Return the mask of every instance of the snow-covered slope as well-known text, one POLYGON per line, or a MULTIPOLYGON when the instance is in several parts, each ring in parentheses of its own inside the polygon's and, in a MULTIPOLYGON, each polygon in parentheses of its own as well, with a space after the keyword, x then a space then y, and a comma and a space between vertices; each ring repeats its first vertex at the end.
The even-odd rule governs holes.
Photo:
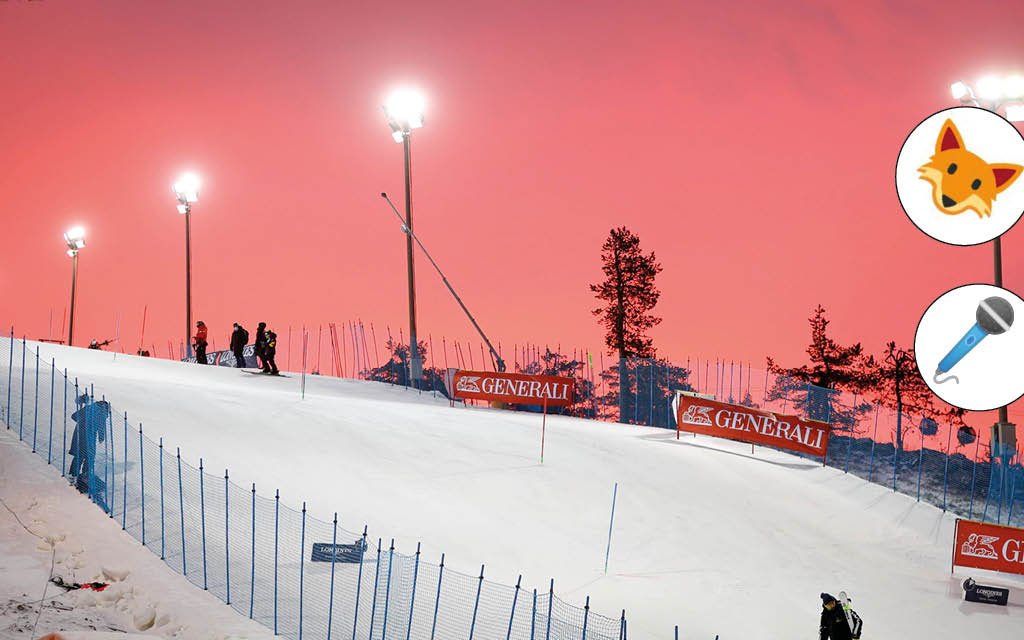
POLYGON ((446 566, 474 576, 484 562, 489 580, 513 584, 521 572, 524 586, 544 590, 553 576, 558 596, 580 606, 588 594, 594 611, 613 617, 626 608, 631 639, 669 638, 676 623, 683 638, 809 638, 816 633, 821 591, 847 591, 865 621, 865 638, 910 638, 983 637, 1008 640, 1024 635, 1024 582, 1007 576, 984 576, 987 581, 1015 586, 1009 608, 964 603, 959 585, 965 573, 949 574, 954 518, 936 508, 806 460, 737 443, 689 437, 677 441, 673 431, 549 416, 544 463, 540 463, 540 415, 447 405, 448 400, 376 383, 309 376, 302 400, 299 376, 276 378, 250 375, 232 370, 45 345, 40 353, 108 397, 152 438, 160 437, 194 465, 201 455, 207 468, 230 468, 232 481, 270 496, 279 488, 284 502, 296 507, 306 500, 312 515, 328 521, 337 510, 343 527, 359 531, 367 523, 371 539, 396 537, 396 549, 410 555, 421 541, 426 561, 446 553, 446 566), (603 572, 613 485, 619 483, 608 574, 603 572))

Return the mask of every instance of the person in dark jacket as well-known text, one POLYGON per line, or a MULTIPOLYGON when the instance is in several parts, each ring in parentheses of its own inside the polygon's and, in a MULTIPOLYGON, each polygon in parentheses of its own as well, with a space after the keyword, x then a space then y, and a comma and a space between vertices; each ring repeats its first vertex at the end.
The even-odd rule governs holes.
POLYGON ((264 372, 278 375, 279 373, 278 369, 274 360, 276 353, 276 333, 268 330, 266 334, 267 342, 264 352, 264 372))
POLYGON ((99 442, 105 442, 106 422, 110 412, 109 404, 105 401, 91 402, 88 394, 82 394, 77 401, 79 408, 71 416, 76 424, 73 434, 69 452, 72 456, 71 466, 69 473, 74 480, 79 491, 85 493, 89 486, 89 478, 93 473, 93 465, 98 438, 99 442))
POLYGON ((270 372, 266 362, 264 353, 267 343, 266 329, 266 322, 259 322, 255 338, 254 351, 255 355, 258 360, 257 363, 259 367, 261 367, 264 372, 270 372))
POLYGON ((820 623, 820 640, 852 640, 852 634, 842 605, 831 595, 827 593, 820 593, 823 605, 820 623))
POLYGON ((248 333, 239 323, 234 323, 234 328, 231 337, 230 348, 236 360, 236 368, 244 368, 245 364, 243 351, 248 341, 248 333))
POLYGON ((194 344, 197 363, 204 365, 208 364, 206 356, 206 352, 208 331, 204 321, 197 321, 197 331, 194 340, 194 344))

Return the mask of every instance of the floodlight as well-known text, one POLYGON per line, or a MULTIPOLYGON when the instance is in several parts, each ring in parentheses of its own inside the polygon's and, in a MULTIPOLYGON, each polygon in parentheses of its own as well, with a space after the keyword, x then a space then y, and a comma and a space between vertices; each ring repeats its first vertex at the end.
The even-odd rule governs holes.
POLYGON ((1024 104, 1014 104, 1012 105, 1007 105, 1006 110, 1006 119, 1012 122, 1024 122, 1024 104))
POLYGON ((70 229, 63 235, 69 249, 68 255, 73 256, 77 251, 85 246, 84 238, 85 232, 84 228, 80 226, 77 226, 70 229))
POLYGON ((963 99, 969 95, 969 89, 965 83, 961 81, 958 81, 951 85, 951 92, 954 99, 959 100, 963 99))
POLYGON ((1009 98, 1024 98, 1024 75, 1016 74, 1006 78, 1003 87, 1004 95, 1009 98))
POLYGON ((384 110, 389 120, 403 130, 419 128, 423 126, 425 101, 423 95, 416 91, 407 89, 396 91, 389 95, 384 105, 384 110))
POLYGON ((1003 94, 1003 84, 1002 79, 997 76, 985 76, 979 80, 976 84, 979 96, 984 99, 994 101, 999 99, 1003 94))
MULTIPOLYGON (((173 189, 178 199, 183 205, 190 204, 198 200, 198 191, 200 184, 199 177, 195 174, 190 172, 182 175, 177 182, 173 185, 173 189)), ((178 210, 181 211, 181 206, 178 210)))

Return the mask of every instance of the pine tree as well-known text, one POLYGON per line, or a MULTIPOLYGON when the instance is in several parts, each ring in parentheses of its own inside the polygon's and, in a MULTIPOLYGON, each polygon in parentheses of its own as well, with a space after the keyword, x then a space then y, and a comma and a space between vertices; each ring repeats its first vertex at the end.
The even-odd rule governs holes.
POLYGON ((812 332, 811 342, 806 350, 812 364, 789 368, 781 367, 770 356, 767 360, 769 371, 777 376, 770 394, 771 399, 787 398, 809 418, 852 426, 856 421, 857 415, 870 405, 858 406, 851 409, 842 409, 833 403, 838 391, 862 391, 870 386, 871 379, 865 369, 867 361, 860 343, 849 346, 841 346, 827 335, 828 320, 825 316, 826 310, 819 304, 810 320, 812 332), (801 381, 804 385, 794 385, 792 381, 801 381))
POLYGON ((919 373, 913 349, 898 349, 894 341, 889 341, 880 361, 876 361, 873 357, 868 358, 865 367, 869 383, 878 394, 883 405, 893 409, 897 412, 897 422, 895 441, 899 453, 903 452, 904 435, 903 418, 904 412, 911 414, 936 414, 935 397, 919 373))
MULTIPOLYGON (((589 286, 604 305, 593 311, 606 331, 605 341, 610 353, 619 352, 619 381, 627 381, 626 358, 635 357, 649 358, 654 356, 653 340, 647 336, 647 331, 661 322, 661 318, 649 314, 661 296, 655 284, 655 277, 662 269, 653 252, 645 256, 641 249, 639 238, 625 227, 612 229, 602 247, 602 269, 605 275, 605 281, 589 286)), ((625 420, 624 396, 620 393, 620 422, 625 420)))

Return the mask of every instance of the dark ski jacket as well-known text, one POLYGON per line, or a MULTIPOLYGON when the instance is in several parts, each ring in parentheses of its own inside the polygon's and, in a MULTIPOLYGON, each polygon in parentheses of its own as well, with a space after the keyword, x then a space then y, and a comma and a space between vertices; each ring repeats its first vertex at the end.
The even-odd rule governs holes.
POLYGON ((852 635, 844 612, 842 603, 837 602, 830 610, 823 605, 822 610, 820 626, 820 640, 852 640, 852 635))
POLYGON ((273 358, 276 354, 276 334, 272 332, 268 332, 266 345, 263 352, 268 358, 273 358))
POLYGON ((261 322, 261 325, 257 329, 255 340, 255 347, 254 347, 256 355, 262 355, 267 346, 267 336, 261 322))
POLYGON ((230 347, 232 351, 240 351, 244 348, 248 341, 248 332, 242 327, 240 326, 232 332, 230 347))

